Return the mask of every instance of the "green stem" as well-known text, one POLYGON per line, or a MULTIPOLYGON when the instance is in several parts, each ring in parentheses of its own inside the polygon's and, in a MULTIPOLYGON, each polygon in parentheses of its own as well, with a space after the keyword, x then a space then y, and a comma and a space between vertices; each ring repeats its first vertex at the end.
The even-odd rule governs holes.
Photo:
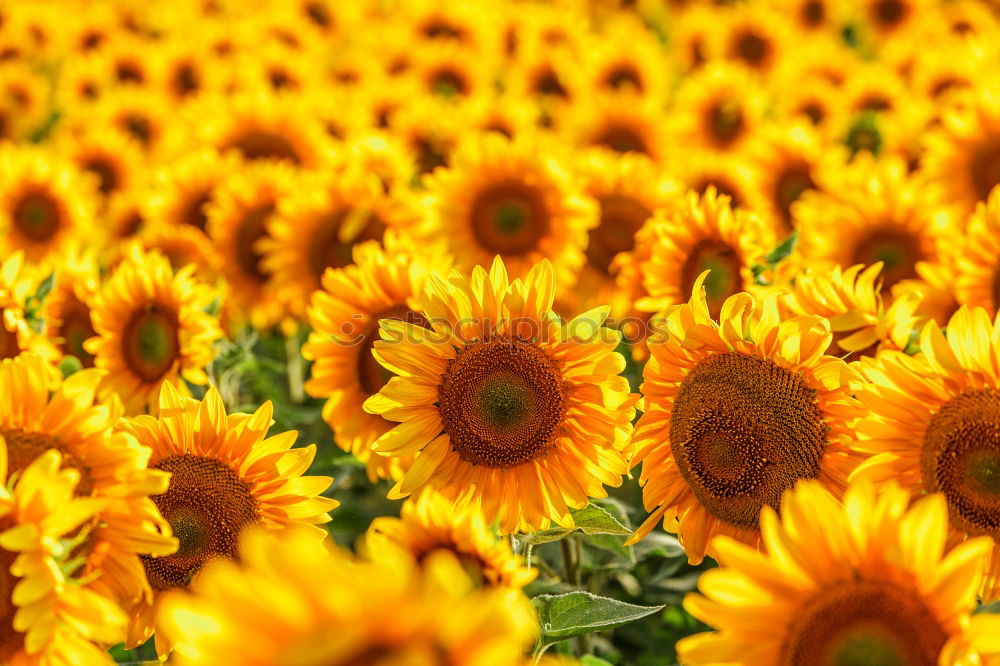
POLYGON ((566 578, 566 582, 571 585, 576 586, 579 584, 577 573, 577 563, 574 559, 572 546, 569 542, 569 539, 562 539, 560 542, 563 556, 566 578))
POLYGON ((298 331, 293 334, 285 337, 286 349, 286 356, 288 372, 289 392, 291 400, 298 405, 303 402, 305 398, 304 389, 304 367, 303 360, 300 349, 300 337, 298 331))
POLYGON ((529 543, 525 546, 524 557, 524 567, 531 568, 532 564, 533 544, 529 543))

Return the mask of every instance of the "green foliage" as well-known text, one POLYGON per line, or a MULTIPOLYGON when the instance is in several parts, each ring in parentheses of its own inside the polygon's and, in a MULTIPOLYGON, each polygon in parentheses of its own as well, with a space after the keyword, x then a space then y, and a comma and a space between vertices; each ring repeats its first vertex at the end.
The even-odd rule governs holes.
POLYGON ((592 632, 610 630, 659 611, 663 606, 648 607, 635 605, 581 591, 576 591, 560 595, 541 595, 534 598, 533 602, 538 612, 542 632, 539 641, 539 651, 547 645, 592 632))
POLYGON ((779 263, 788 257, 794 250, 797 243, 798 235, 798 231, 794 231, 765 256, 763 264, 756 264, 750 267, 756 283, 762 285, 767 285, 772 283, 769 275, 779 263))

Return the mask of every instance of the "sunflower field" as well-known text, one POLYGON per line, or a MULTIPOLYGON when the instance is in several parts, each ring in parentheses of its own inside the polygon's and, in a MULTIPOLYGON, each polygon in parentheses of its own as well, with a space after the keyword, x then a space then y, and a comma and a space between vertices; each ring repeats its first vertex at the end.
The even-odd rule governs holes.
POLYGON ((710 666, 1000 666, 1000 0, 0 0, 0 666, 710 666))

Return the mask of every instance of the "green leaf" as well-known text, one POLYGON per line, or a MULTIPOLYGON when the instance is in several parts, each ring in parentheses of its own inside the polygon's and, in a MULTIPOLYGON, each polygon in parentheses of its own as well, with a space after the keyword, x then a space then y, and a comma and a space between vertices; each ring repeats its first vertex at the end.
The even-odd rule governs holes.
POLYGON ((45 297, 50 293, 54 285, 55 276, 55 272, 52 272, 40 283, 34 296, 39 302, 44 301, 45 297))
POLYGON ((789 256, 795 248, 797 242, 798 232, 794 231, 769 253, 765 257, 765 261, 772 266, 776 265, 789 256))
POLYGON ((610 630, 659 611, 665 606, 639 606, 591 594, 587 592, 578 591, 556 596, 548 595, 537 596, 532 600, 537 609, 542 630, 540 644, 545 645, 592 632, 610 630))
POLYGON ((560 540, 575 532, 581 532, 588 535, 605 534, 627 536, 632 534, 632 530, 625 525, 607 509, 594 503, 592 503, 583 509, 570 511, 576 527, 570 528, 556 527, 525 535, 523 542, 536 545, 560 540))
POLYGON ((581 666, 614 666, 610 662, 595 656, 591 655, 584 655, 580 661, 581 666))

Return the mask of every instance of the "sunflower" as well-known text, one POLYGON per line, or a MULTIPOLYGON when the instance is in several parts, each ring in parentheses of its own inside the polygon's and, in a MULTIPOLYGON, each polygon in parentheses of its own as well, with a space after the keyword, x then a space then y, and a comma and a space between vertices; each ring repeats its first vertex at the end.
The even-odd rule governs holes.
POLYGON ((485 93, 464 101, 458 110, 462 118, 461 122, 476 131, 498 133, 510 139, 530 133, 534 127, 534 118, 532 105, 525 103, 524 99, 508 94, 485 93))
POLYGON ((410 75, 416 77, 420 82, 424 94, 433 94, 452 100, 471 97, 486 92, 492 88, 495 67, 485 55, 453 43, 433 43, 424 46, 417 52, 410 75))
POLYGON ((513 554, 507 539, 498 539, 493 531, 486 523, 481 513, 469 507, 455 507, 448 499, 428 489, 416 499, 408 499, 402 506, 400 518, 382 516, 373 520, 364 537, 364 553, 371 560, 388 559, 401 549, 419 562, 424 562, 436 552, 442 550, 452 553, 461 561, 468 575, 476 582, 486 586, 502 586, 521 589, 535 578, 537 571, 524 566, 521 557, 513 554))
POLYGON ((80 561, 80 576, 89 578, 88 587, 127 609, 149 597, 151 592, 142 573, 139 555, 161 555, 175 551, 176 542, 148 496, 166 490, 167 474, 146 469, 149 452, 128 435, 113 430, 118 417, 114 409, 94 402, 103 373, 96 370, 84 370, 61 382, 44 358, 30 353, 0 363, 0 389, 8 396, 17 397, 0 408, 0 435, 5 441, 5 460, 7 473, 22 472, 47 450, 55 448, 61 455, 64 466, 75 470, 79 479, 75 494, 98 504, 97 516, 79 536, 73 552, 80 561))
POLYGON ((990 312, 997 312, 1000 308, 1000 188, 996 188, 985 202, 979 203, 975 213, 969 222, 958 260, 956 281, 954 286, 959 302, 975 307, 981 307, 990 312))
POLYGON ((168 38, 159 43, 155 52, 151 55, 158 60, 157 66, 159 73, 157 82, 161 90, 176 104, 180 104, 201 94, 218 92, 224 88, 226 69, 220 66, 217 59, 194 35, 171 33, 168 38))
POLYGON ((301 189, 280 202, 277 210, 268 223, 267 233, 257 245, 264 256, 260 264, 263 271, 272 276, 274 290, 283 294, 289 301, 290 310, 296 315, 304 314, 305 306, 313 292, 321 288, 321 281, 327 268, 343 268, 352 262, 352 246, 368 240, 380 240, 387 229, 399 223, 391 217, 392 207, 382 189, 381 182, 370 173, 351 169, 299 183, 301 189))
POLYGON ((49 85, 44 76, 35 72, 26 64, 14 62, 0 65, 0 139, 25 140, 43 124, 49 111, 49 85))
POLYGON ((136 413, 156 404, 156 397, 165 383, 183 385, 182 379, 197 385, 207 384, 208 379, 203 369, 214 357, 213 343, 221 336, 216 319, 204 310, 216 294, 194 278, 194 265, 174 272, 166 258, 158 252, 145 252, 134 244, 95 298, 91 311, 91 320, 97 335, 84 343, 84 349, 95 356, 95 366, 107 370, 106 387, 118 393, 129 413, 136 413))
POLYGON ((828 318, 833 336, 827 354, 854 360, 861 356, 874 356, 878 350, 904 350, 909 342, 911 333, 920 321, 916 313, 921 300, 921 293, 913 289, 907 296, 898 296, 887 309, 884 303, 878 282, 882 264, 877 263, 867 267, 858 265, 845 269, 838 265, 822 268, 808 268, 797 273, 788 289, 791 295, 782 302, 785 316, 812 315, 828 318))
POLYGON ((954 206, 957 215, 963 217, 973 212, 978 201, 986 201, 994 187, 1000 183, 1000 87, 983 87, 977 91, 970 104, 955 108, 945 113, 941 125, 927 135, 927 151, 921 167, 932 186, 940 190, 940 200, 954 206))
POLYGON ((65 118, 59 122, 65 123, 66 132, 84 134, 92 127, 110 127, 128 135, 142 145, 147 155, 157 156, 168 150, 175 139, 171 136, 179 131, 171 113, 173 107, 161 92, 131 86, 111 89, 101 96, 95 103, 70 107, 65 118))
POLYGON ((102 216, 107 226, 103 230, 105 255, 108 262, 114 264, 121 254, 122 244, 130 239, 139 235, 148 225, 143 206, 147 199, 147 189, 144 185, 138 188, 113 194, 107 201, 106 209, 102 216))
POLYGON ((138 187, 145 179, 144 163, 145 159, 141 145, 131 136, 110 128, 95 128, 82 135, 60 136, 57 144, 60 154, 69 159, 78 169, 91 175, 96 181, 96 185, 105 203, 113 194, 129 191, 138 187))
POLYGON ((57 345, 64 356, 75 356, 84 367, 93 367, 93 355, 84 349, 84 342, 96 334, 91 321, 91 309, 100 286, 100 272, 95 256, 75 251, 63 259, 55 272, 55 281, 51 291, 44 300, 45 333, 57 345))
POLYGON ((683 606, 696 617, 717 627, 719 631, 699 634, 681 640, 677 646, 680 661, 685 664, 782 665, 829 664, 980 664, 979 645, 993 653, 996 641, 985 640, 988 629, 996 630, 997 620, 970 617, 976 606, 975 590, 989 542, 979 539, 946 551, 947 511, 939 494, 909 506, 907 494, 892 482, 877 490, 869 484, 852 484, 841 503, 816 481, 802 481, 782 499, 781 518, 773 508, 765 506, 760 521, 766 553, 758 553, 743 544, 721 537, 713 542, 723 568, 707 572, 699 579, 700 594, 688 594, 683 606))
POLYGON ((794 30, 782 14, 759 4, 755 6, 746 5, 735 6, 727 12, 719 11, 716 18, 716 28, 710 32, 709 53, 733 62, 738 62, 755 71, 765 74, 773 71, 780 62, 788 58, 794 30))
POLYGON ((578 183, 555 157, 533 138, 519 138, 512 141, 492 133, 468 140, 456 153, 449 169, 436 171, 426 180, 433 213, 432 231, 448 239, 452 253, 464 269, 487 264, 498 254, 515 277, 523 277, 531 266, 543 258, 549 258, 557 268, 560 284, 568 284, 583 263, 587 232, 597 221, 594 203, 583 196, 578 183))
POLYGON ((590 230, 586 253, 587 261, 577 279, 577 288, 556 297, 562 311, 578 313, 603 304, 612 304, 611 316, 619 319, 631 311, 631 290, 618 290, 615 276, 623 267, 632 263, 637 233, 658 209, 677 205, 679 186, 661 176, 649 160, 639 155, 623 155, 595 152, 582 157, 576 169, 582 180, 585 193, 597 202, 599 209, 598 225, 590 230))
POLYGON ((193 263, 196 267, 195 273, 202 282, 213 283, 221 273, 219 254, 211 239, 203 231, 191 226, 177 226, 162 224, 144 223, 142 229, 134 236, 145 250, 158 252, 167 258, 174 271, 193 263))
POLYGON ((155 70, 156 60, 148 57, 148 48, 145 41, 134 36, 124 34, 117 32, 107 43, 95 51, 96 56, 103 61, 103 67, 108 71, 108 77, 117 87, 126 86, 134 86, 147 88, 152 87, 158 74, 155 70))
POLYGON ((74 108, 80 105, 91 105, 105 94, 112 85, 107 73, 102 67, 103 61, 95 55, 83 55, 66 61, 62 64, 54 92, 55 100, 61 108, 74 108))
POLYGON ((772 0, 771 4, 787 18, 795 27, 799 31, 812 35, 819 34, 831 34, 840 29, 844 16, 844 6, 834 0, 772 0))
POLYGON ((589 91, 586 79, 570 51, 564 47, 550 48, 525 45, 518 53, 516 58, 505 68, 504 77, 505 87, 515 99, 534 100, 538 108, 537 123, 542 126, 557 127, 561 125, 564 112, 581 103, 589 91))
POLYGON ((417 249, 411 240, 390 231, 386 234, 384 247, 374 240, 361 243, 353 248, 353 264, 325 272, 321 288, 312 295, 308 316, 312 331, 301 352, 306 359, 313 361, 311 376, 304 387, 309 395, 328 399, 323 409, 323 418, 334 431, 336 444, 365 463, 369 477, 373 482, 380 478, 399 479, 412 462, 411 456, 397 458, 372 454, 371 444, 395 425, 379 416, 365 413, 361 408, 365 400, 379 391, 392 375, 381 367, 371 353, 373 343, 378 337, 379 320, 393 318, 418 324, 424 322, 417 304, 427 277, 432 270, 449 268, 450 258, 431 247, 417 249))
POLYGON ((206 230, 208 218, 207 209, 212 202, 216 188, 229 176, 240 169, 244 165, 234 153, 220 153, 212 148, 199 148, 168 162, 152 174, 152 187, 144 209, 147 220, 154 225, 160 224, 172 227, 181 226, 190 226, 202 232, 206 230))
POLYGON ((710 58, 710 45, 712 41, 712 34, 716 29, 717 23, 716 8, 696 3, 690 3, 672 22, 671 42, 673 54, 678 60, 683 70, 692 71, 696 70, 703 66, 710 58))
MULTIPOLYGON (((272 421, 272 404, 268 401, 253 414, 227 414, 218 392, 211 386, 202 401, 182 397, 171 384, 165 384, 159 398, 159 418, 143 415, 122 422, 123 429, 152 451, 149 468, 171 473, 169 487, 153 500, 179 541, 177 553, 156 557, 144 557, 142 561, 154 598, 131 615, 127 644, 137 646, 149 638, 156 623, 156 610, 165 591, 187 588, 205 564, 215 559, 240 559, 239 538, 244 529, 256 525, 272 532, 307 528, 315 541, 326 535, 321 525, 330 519, 328 512, 340 504, 321 495, 333 481, 330 477, 302 476, 315 457, 315 445, 292 449, 298 435, 294 430, 267 437, 272 421)), ((157 652, 163 657, 170 651, 170 639, 156 634, 157 652)))
MULTIPOLYGON (((742 154, 726 154, 708 150, 691 149, 685 152, 685 162, 677 167, 677 178, 689 189, 704 196, 711 187, 719 194, 729 197, 732 209, 753 210, 766 207, 762 200, 762 186, 759 182, 764 175, 754 168, 753 163, 742 154)), ((781 225, 773 225, 777 229, 781 225)))
POLYGON ((839 140, 847 110, 838 92, 838 86, 828 81, 817 78, 801 78, 802 74, 801 68, 780 76, 779 80, 788 82, 780 89, 787 90, 787 94, 779 95, 776 101, 776 116, 794 122, 804 120, 809 122, 824 139, 831 141, 839 140))
POLYGON ((630 90, 637 94, 657 100, 665 99, 668 80, 663 65, 663 50, 653 33, 631 16, 619 15, 618 19, 605 26, 603 31, 586 54, 585 66, 593 88, 610 92, 630 90), (621 44, 629 44, 627 51, 621 48, 621 44))
POLYGON ((617 486, 628 465, 621 452, 630 431, 634 399, 621 372, 625 359, 615 351, 621 334, 601 327, 608 308, 595 308, 567 323, 551 315, 555 276, 547 260, 532 268, 524 279, 510 282, 503 261, 498 257, 488 272, 477 266, 469 279, 453 271, 447 281, 433 275, 425 286, 422 314, 432 329, 390 319, 380 320, 381 341, 375 343, 374 357, 388 370, 398 374, 363 404, 366 411, 400 423, 373 443, 376 453, 394 456, 420 454, 389 495, 395 499, 430 486, 452 501, 481 507, 487 521, 497 520, 502 533, 541 529, 553 522, 567 527, 574 524, 568 508, 585 507, 589 497, 606 497, 605 485, 617 486))
POLYGON ((586 146, 620 154, 632 153, 645 156, 659 164, 668 164, 669 148, 668 129, 663 122, 663 112, 659 101, 637 96, 634 92, 626 90, 618 93, 598 93, 587 99, 587 103, 568 106, 566 110, 566 119, 560 122, 560 128, 568 140, 578 145, 586 146))
POLYGON ((0 614, 0 659, 12 666, 46 663, 114 664, 101 645, 119 642, 127 619, 121 609, 112 601, 83 586, 79 569, 70 559, 71 553, 60 544, 71 539, 80 526, 93 520, 102 505, 101 500, 74 496, 82 475, 74 469, 60 469, 61 457, 57 450, 40 451, 38 459, 24 466, 12 484, 8 485, 7 443, 0 447, 0 471, 4 484, 0 494, 4 547, 0 552, 0 576, 5 594, 3 610, 0 614))
POLYGON ((792 207, 793 218, 797 220, 800 233, 796 251, 809 262, 835 262, 843 267, 883 262, 883 290, 887 291, 899 281, 916 277, 916 264, 921 261, 936 261, 944 250, 949 228, 936 219, 935 207, 920 182, 909 174, 903 159, 896 157, 886 158, 877 162, 865 153, 857 154, 850 167, 824 170, 818 179, 821 191, 808 191, 792 207), (832 235, 826 232, 835 223, 839 233, 832 235))
MULTIPOLYGON (((941 492, 947 500, 951 525, 950 540, 956 542, 968 536, 1000 537, 994 489, 996 464, 1000 457, 1000 442, 994 434, 996 418, 991 410, 1000 407, 1000 372, 996 367, 997 341, 1000 337, 1000 320, 992 321, 986 310, 964 306, 949 320, 946 334, 932 321, 920 331, 918 358, 889 353, 862 363, 863 371, 872 381, 858 393, 869 414, 858 423, 859 447, 874 455, 856 471, 856 476, 874 479, 895 478, 914 495, 941 492)), ((988 600, 1000 599, 1000 551, 994 548, 982 594, 988 600)))
POLYGON ((660 211, 651 223, 653 228, 647 239, 651 246, 642 253, 648 257, 638 270, 647 296, 636 303, 639 309, 648 312, 656 312, 667 306, 681 303, 694 286, 701 272, 711 270, 705 284, 708 296, 708 307, 713 317, 717 317, 725 300, 754 284, 752 269, 775 244, 775 233, 756 216, 739 209, 732 210, 728 196, 718 195, 711 186, 702 197, 690 191, 684 203, 660 211))
POLYGON ((863 22, 863 26, 869 30, 875 39, 882 40, 898 37, 904 41, 908 35, 912 35, 912 27, 919 23, 924 15, 932 11, 932 2, 928 0, 864 0, 860 4, 860 17, 863 22))
POLYGON ((211 146, 220 151, 234 151, 247 160, 276 160, 306 168, 322 168, 331 158, 331 144, 318 119, 311 111, 301 97, 288 94, 277 94, 255 89, 235 96, 203 96, 186 108, 188 121, 201 144, 211 146))
POLYGON ((448 552, 435 552, 420 566, 406 557, 374 562, 355 559, 346 549, 331 550, 301 534, 281 541, 257 532, 249 532, 243 543, 243 565, 217 563, 192 583, 195 594, 173 596, 165 602, 160 616, 163 629, 177 643, 173 662, 180 666, 278 666, 292 656, 300 666, 329 666, 411 664, 518 666, 538 632, 538 618, 521 592, 502 587, 477 588, 464 571, 459 560, 448 552), (302 612, 283 612, 294 607, 302 612))
POLYGON ((450 165, 461 138, 466 130, 460 123, 460 115, 457 107, 438 97, 424 97, 418 98, 397 111, 392 118, 391 132, 398 138, 412 156, 417 172, 422 176, 432 173, 436 168, 450 165))
POLYGON ((919 296, 919 304, 916 313, 923 321, 929 319, 935 321, 943 328, 951 317, 965 301, 959 300, 966 295, 959 293, 955 252, 948 252, 936 262, 918 262, 916 268, 919 279, 904 280, 896 284, 892 291, 893 301, 908 298, 909 292, 916 292, 919 296))
POLYGON ((819 135, 810 125, 800 121, 789 123, 783 127, 774 126, 759 134, 748 149, 757 178, 757 191, 759 195, 750 205, 756 212, 773 220, 771 225, 782 230, 782 235, 788 235, 793 229, 791 206, 805 192, 816 188, 815 175, 824 155, 824 145, 819 135))
POLYGON ((93 183, 70 163, 53 151, 37 147, 16 147, 11 144, 0 145, 0 228, 3 232, 3 243, 1 247, 6 254, 21 250, 29 261, 39 262, 51 259, 64 252, 78 237, 80 233, 93 227, 97 199, 93 183))
POLYGON ((677 93, 674 116, 671 120, 680 139, 688 144, 709 150, 724 152, 736 149, 750 137, 761 122, 766 99, 759 84, 754 81, 749 70, 740 66, 723 62, 716 62, 703 67, 686 79, 677 93))
POLYGON ((629 541, 634 542, 649 534, 661 519, 665 528, 678 533, 691 563, 698 564, 706 554, 716 557, 711 538, 720 533, 756 547, 761 539, 759 518, 762 506, 778 507, 782 493, 803 478, 816 478, 839 495, 846 488, 848 475, 862 458, 847 446, 861 408, 852 397, 849 382, 855 377, 843 360, 823 354, 833 339, 826 319, 814 316, 780 317, 781 293, 759 298, 743 292, 726 299, 718 324, 710 317, 703 274, 697 279, 690 302, 668 310, 661 327, 666 334, 649 345, 652 355, 644 370, 644 413, 637 424, 631 445, 634 463, 642 462, 643 502, 651 514, 629 541))
POLYGON ((233 173, 216 188, 211 201, 205 210, 208 217, 207 230, 216 247, 223 273, 231 288, 232 303, 242 320, 249 321, 255 328, 265 328, 276 324, 286 313, 286 304, 279 300, 263 262, 264 257, 260 241, 268 236, 268 224, 278 209, 281 201, 294 191, 297 171, 283 161, 254 163, 233 173))

